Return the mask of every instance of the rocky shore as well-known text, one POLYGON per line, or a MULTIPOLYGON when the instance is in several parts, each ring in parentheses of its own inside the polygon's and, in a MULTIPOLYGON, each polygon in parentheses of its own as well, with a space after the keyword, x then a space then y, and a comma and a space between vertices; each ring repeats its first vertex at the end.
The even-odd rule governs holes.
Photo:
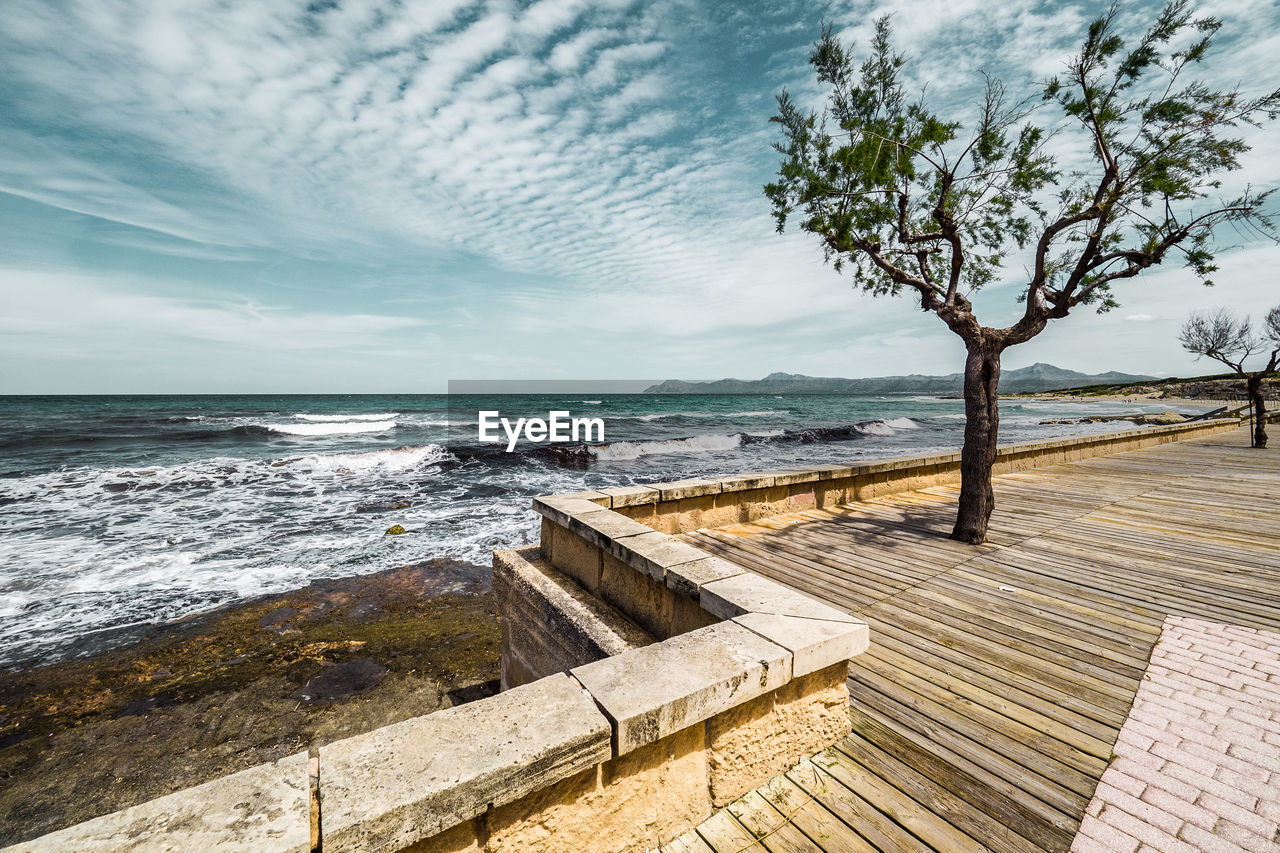
POLYGON ((362 576, 319 582, 294 592, 266 597, 161 626, 135 644, 90 658, 0 674, 0 846, 27 839, 304 749, 497 692, 500 634, 487 568, 443 559, 362 576))

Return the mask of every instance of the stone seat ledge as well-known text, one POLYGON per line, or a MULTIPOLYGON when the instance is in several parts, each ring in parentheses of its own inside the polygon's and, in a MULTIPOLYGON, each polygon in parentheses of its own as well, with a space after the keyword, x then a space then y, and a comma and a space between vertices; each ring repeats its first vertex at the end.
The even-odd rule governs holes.
POLYGON ((504 805, 610 759, 611 725, 579 683, 562 672, 481 700, 387 726, 321 747, 320 758, 324 848, 327 853, 399 850, 485 812, 491 806, 504 805))
POLYGON ((177 851, 252 850, 261 853, 306 853, 311 850, 311 794, 307 752, 300 752, 271 763, 250 768, 3 849, 5 853, 55 853, 72 850, 112 851, 127 850, 142 853, 173 853, 177 851))
POLYGON ((622 755, 666 737, 791 682, 793 652, 734 622, 720 622, 661 642, 572 669, 569 673, 586 688, 613 725, 613 755, 622 755))

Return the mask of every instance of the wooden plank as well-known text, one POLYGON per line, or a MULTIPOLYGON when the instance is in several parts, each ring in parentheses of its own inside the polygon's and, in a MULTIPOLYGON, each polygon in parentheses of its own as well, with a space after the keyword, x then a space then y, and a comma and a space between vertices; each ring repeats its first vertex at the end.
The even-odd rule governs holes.
POLYGON ((760 789, 759 793, 781 813, 787 815, 791 823, 813 841, 826 853, 876 853, 877 848, 786 777, 780 775, 760 789))
POLYGON ((716 853, 744 832, 769 833, 754 850, 895 851, 988 849, 1009 853, 1067 850, 1129 708, 1165 614, 1173 613, 1274 629, 1280 625, 1280 466, 1280 457, 1249 452, 1241 432, 1003 475, 995 480, 997 504, 988 545, 976 548, 948 540, 958 490, 953 484, 886 496, 836 509, 811 510, 684 536, 707 550, 867 619, 873 646, 850 665, 853 733, 816 763, 809 762, 737 803, 732 824, 715 818, 716 853))
POLYGON ((955 852, 984 850, 983 844, 902 793, 885 780, 867 771, 837 750, 828 750, 814 757, 813 763, 851 790, 856 789, 860 796, 913 835, 933 848, 955 852))
MULTIPOLYGON (((922 850, 937 850, 939 849, 914 837, 901 826, 840 781, 819 768, 811 760, 805 760, 784 776, 840 820, 844 825, 863 837, 880 853, 918 853, 922 850)), ((945 853, 945 848, 937 852, 945 853)))
POLYGON ((1019 835, 1005 824, 993 819, 985 812, 952 793, 936 781, 924 775, 855 733, 844 739, 837 747, 838 751, 869 773, 891 784, 903 794, 995 853, 1044 853, 1042 847, 1019 835))
POLYGON ((822 849, 790 822, 789 815, 781 812, 759 793, 752 791, 728 806, 728 811, 771 853, 822 853, 822 849))
POLYGON ((659 848, 659 853, 714 853, 710 847, 706 844, 694 829, 675 839, 659 848))
POLYGON ((884 725, 869 715, 854 714, 854 732, 928 779, 981 810, 995 820, 1008 827, 1041 850, 1059 850, 1069 848, 1073 838, 1072 834, 1042 817, 1023 803, 1022 799, 1004 792, 1019 794, 1019 790, 1004 785, 1003 791, 984 783, 977 778, 884 725))
POLYGON ((722 809, 696 828, 697 832, 704 842, 716 853, 765 853, 766 849, 749 830, 744 827, 727 809, 722 809))

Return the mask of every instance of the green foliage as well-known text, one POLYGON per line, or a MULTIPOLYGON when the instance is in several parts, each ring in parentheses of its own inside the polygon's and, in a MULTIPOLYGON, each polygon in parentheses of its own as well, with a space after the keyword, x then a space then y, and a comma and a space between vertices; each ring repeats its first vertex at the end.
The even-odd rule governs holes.
POLYGON ((1250 190, 1232 199, 1213 199, 1223 174, 1239 168, 1246 146, 1232 129, 1274 119, 1280 110, 1280 90, 1255 98, 1186 80, 1188 70, 1206 58, 1221 21, 1197 15, 1186 0, 1170 2, 1131 49, 1117 30, 1117 6, 1090 24, 1080 50, 1063 74, 1021 100, 1010 99, 1002 82, 988 77, 971 129, 931 111, 923 95, 909 99, 901 79, 906 58, 893 49, 889 18, 879 18, 866 58, 859 64, 826 24, 809 57, 818 79, 829 90, 823 112, 806 111, 784 90, 777 99, 781 139, 773 146, 782 156, 776 180, 765 187, 780 232, 790 221, 820 238, 828 261, 851 272, 856 285, 879 296, 914 290, 924 310, 933 310, 967 340, 998 331, 1001 347, 1025 341, 1078 304, 1092 304, 1103 311, 1115 305, 1111 285, 1163 261, 1170 251, 1180 252, 1187 266, 1208 285, 1215 267, 1215 230, 1224 223, 1273 235, 1273 225, 1263 210, 1270 193, 1250 190), (1001 276, 1008 253, 1034 246, 1035 262, 1020 296, 1027 306, 1023 320, 1008 330, 984 330, 972 315, 967 295, 1001 276), (1056 134, 1077 140, 1090 165, 1079 171, 1063 172, 1045 146, 1056 134))

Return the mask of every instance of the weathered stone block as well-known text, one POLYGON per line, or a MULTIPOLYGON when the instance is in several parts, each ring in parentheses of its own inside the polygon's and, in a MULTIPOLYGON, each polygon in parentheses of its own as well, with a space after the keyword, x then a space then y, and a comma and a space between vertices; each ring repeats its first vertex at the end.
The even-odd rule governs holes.
POLYGON ((311 849, 310 787, 307 752, 298 753, 269 764, 261 765, 104 816, 5 849, 6 853, 58 853, 71 850, 118 851, 128 850, 140 853, 171 853, 201 850, 251 850, 266 853, 305 853, 311 849))
POLYGON ((606 508, 611 504, 603 492, 596 490, 582 490, 582 491, 562 493, 555 496, 559 498, 586 500, 606 508))
POLYGON ((616 510, 622 508, 655 503, 660 499, 660 491, 652 486, 632 486, 619 488, 603 489, 599 492, 610 498, 610 507, 616 510))
POLYGON ((685 498, 669 503, 670 513, 668 517, 672 533, 683 533, 706 526, 704 519, 708 513, 713 511, 719 494, 709 494, 701 496, 685 498))
POLYGON ((841 663, 792 681, 783 688, 723 712, 706 721, 711 792, 714 805, 723 806, 846 736, 851 727, 849 694, 845 684, 848 665, 841 663))
POLYGON ((415 718, 321 747, 323 846, 326 852, 399 850, 485 812, 490 804, 506 804, 601 763, 609 758, 610 725, 578 683, 562 673, 479 701, 415 718))
POLYGON ((477 821, 470 820, 445 830, 437 835, 414 843, 399 853, 480 853, 483 849, 477 834, 477 821))
POLYGON ((588 771, 562 783, 529 796, 519 802, 497 808, 489 815, 488 853, 563 853, 567 851, 592 851, 596 853, 641 853, 654 849, 707 819, 712 813, 708 784, 708 769, 704 726, 700 723, 605 763, 597 772, 588 771))
POLYGON ((572 530, 557 524, 553 532, 553 541, 551 561, 555 567, 571 577, 590 592, 598 593, 602 553, 601 549, 572 530))
POLYGON ((751 612, 819 619, 837 622, 856 623, 862 621, 846 613, 753 573, 744 574, 702 585, 700 592, 700 601, 704 609, 723 619, 729 619, 751 612))
POLYGON ((561 526, 568 527, 570 520, 573 516, 600 511, 606 511, 604 507, 591 501, 582 499, 562 496, 541 496, 534 499, 532 505, 534 510, 544 517, 551 519, 561 526))
POLYGON ((670 567, 706 558, 710 555, 700 549, 665 535, 651 532, 643 535, 633 536, 614 541, 611 553, 623 562, 660 583, 664 582, 666 572, 670 567))
POLYGON ((742 501, 745 507, 745 519, 751 521, 784 513, 790 511, 789 498, 789 488, 785 486, 771 486, 771 487, 754 490, 742 496, 742 501))
POLYGON ((746 613, 733 620, 791 652, 793 656, 793 677, 799 677, 850 659, 865 651, 869 644, 869 629, 865 622, 858 621, 844 622, 761 613, 746 613))
POLYGON ((539 547, 544 559, 551 561, 553 556, 552 552, 554 543, 556 523, 550 519, 545 517, 541 519, 539 547))
POLYGON ((657 525, 659 505, 657 501, 649 503, 640 503, 614 508, 614 510, 655 530, 657 529, 657 525))
POLYGON ((650 528, 641 523, 613 511, 605 510, 571 517, 569 524, 570 529, 603 550, 608 550, 613 540, 652 532, 650 528))
POLYGON ((791 653, 733 622, 723 622, 571 670, 613 722, 615 755, 621 755, 662 738, 780 686, 791 679, 791 653))
POLYGON ((740 500, 739 493, 730 492, 717 496, 713 507, 704 511, 701 520, 701 528, 716 528, 738 523, 745 520, 745 512, 740 500))
POLYGON ((675 594, 661 583, 640 572, 610 555, 604 555, 599 595, 656 638, 663 639, 670 636, 675 594))
POLYGON ((813 468, 793 468, 762 472, 761 476, 772 477, 775 486, 786 486, 790 485, 815 482, 821 479, 821 472, 813 468))
POLYGON ((704 610, 696 600, 690 599, 673 591, 669 591, 672 603, 672 612, 668 636, 673 636, 690 632, 716 623, 720 621, 717 617, 704 610))
POLYGON ((816 491, 817 483, 815 481, 801 484, 790 485, 787 501, 787 512, 799 512, 817 508, 818 502, 816 491))
POLYGON ((768 474, 741 474, 720 478, 721 492, 735 492, 774 487, 775 483, 773 476, 768 474))
POLYGON ((851 492, 854 481, 852 477, 842 477, 820 482, 820 508, 831 508, 840 506, 853 499, 851 492))
POLYGON ((651 487, 659 491, 661 500, 665 502, 681 500, 687 498, 718 494, 721 490, 720 480, 708 479, 688 479, 672 482, 652 484, 651 487))
POLYGON ((701 587, 707 583, 728 578, 744 573, 745 569, 719 557, 709 556, 697 560, 666 567, 665 582, 668 587, 681 596, 694 600, 699 599, 701 587))
POLYGON ((820 480, 842 479, 852 476, 853 469, 849 466, 833 465, 819 465, 817 466, 809 466, 806 470, 812 471, 818 473, 820 480))
POLYGON ((503 627, 502 684, 504 690, 630 649, 650 644, 655 640, 621 612, 583 589, 572 579, 555 570, 541 558, 538 548, 494 552, 493 589, 503 627))

